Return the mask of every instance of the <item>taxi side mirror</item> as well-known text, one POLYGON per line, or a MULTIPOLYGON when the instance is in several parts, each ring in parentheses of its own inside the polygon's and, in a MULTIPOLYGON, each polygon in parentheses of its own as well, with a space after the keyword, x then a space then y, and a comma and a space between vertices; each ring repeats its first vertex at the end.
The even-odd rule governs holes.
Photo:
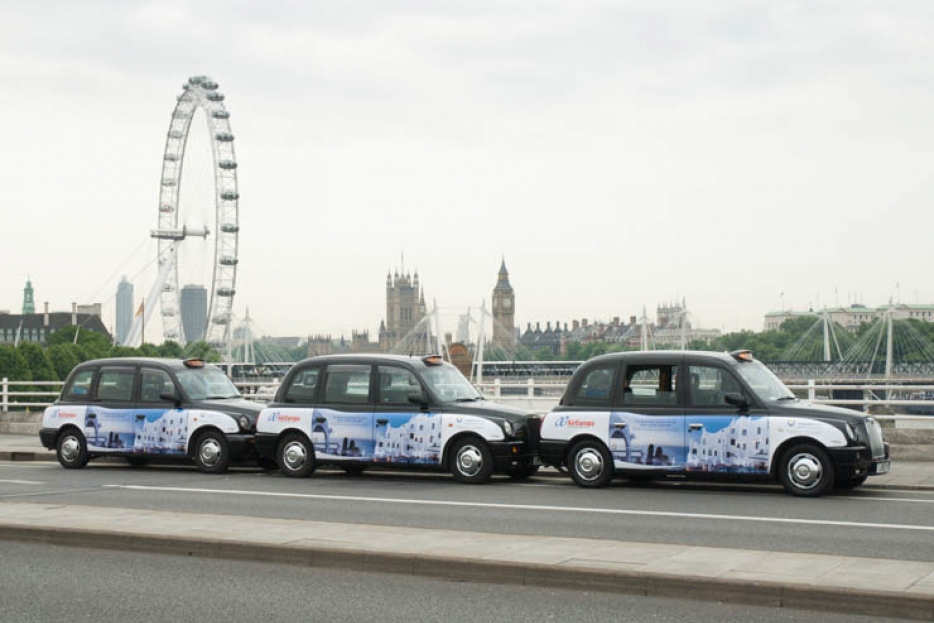
POLYGON ((749 406, 743 395, 739 393, 731 392, 724 395, 724 401, 728 404, 736 407, 741 410, 746 410, 749 406))
POLYGON ((159 394, 159 399, 166 402, 172 402, 177 407, 181 406, 181 402, 179 397, 176 393, 172 392, 163 392, 159 394))
POLYGON ((424 393, 419 392, 415 392, 408 395, 408 403, 415 404, 422 408, 427 408, 429 404, 427 397, 424 393))

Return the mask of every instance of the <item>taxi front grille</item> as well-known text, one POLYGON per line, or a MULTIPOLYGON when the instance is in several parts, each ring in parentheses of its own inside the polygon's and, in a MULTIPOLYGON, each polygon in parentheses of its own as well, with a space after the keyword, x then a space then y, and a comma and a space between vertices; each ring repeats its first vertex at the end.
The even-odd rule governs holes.
POLYGON ((866 424, 869 437, 871 453, 872 452, 873 459, 884 458, 885 453, 884 440, 880 424, 874 418, 868 419, 866 424))

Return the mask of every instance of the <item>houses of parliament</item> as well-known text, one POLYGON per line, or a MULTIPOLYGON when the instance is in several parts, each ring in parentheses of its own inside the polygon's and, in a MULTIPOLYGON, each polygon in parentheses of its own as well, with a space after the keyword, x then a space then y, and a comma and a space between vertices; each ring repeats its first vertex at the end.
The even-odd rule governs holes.
MULTIPOLYGON (((423 343, 428 340, 434 341, 434 335, 416 335, 419 324, 427 314, 424 290, 420 284, 418 272, 408 273, 403 271, 387 272, 385 285, 386 291, 386 306, 385 317, 381 320, 377 341, 371 341, 369 331, 352 331, 349 341, 343 336, 337 339, 329 335, 310 335, 308 342, 308 356, 342 353, 362 353, 391 352, 406 340, 423 343)), ((510 352, 514 351, 516 342, 515 321, 515 293, 509 281, 509 274, 503 259, 492 295, 493 336, 492 345, 510 352)), ((421 331, 430 331, 423 323, 421 331)))

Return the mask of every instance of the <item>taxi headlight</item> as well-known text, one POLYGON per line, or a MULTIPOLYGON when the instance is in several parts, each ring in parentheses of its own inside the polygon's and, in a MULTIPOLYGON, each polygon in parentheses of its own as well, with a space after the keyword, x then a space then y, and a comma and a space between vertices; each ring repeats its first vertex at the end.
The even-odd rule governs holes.
POLYGON ((858 436, 856 430, 849 422, 845 422, 845 432, 848 439, 853 442, 858 441, 858 436))
POLYGON ((507 436, 513 436, 515 429, 513 425, 510 421, 507 420, 503 422, 503 428, 507 436))
POLYGON ((250 430, 251 426, 250 421, 248 417, 244 415, 240 415, 238 418, 238 422, 241 429, 245 431, 250 430))

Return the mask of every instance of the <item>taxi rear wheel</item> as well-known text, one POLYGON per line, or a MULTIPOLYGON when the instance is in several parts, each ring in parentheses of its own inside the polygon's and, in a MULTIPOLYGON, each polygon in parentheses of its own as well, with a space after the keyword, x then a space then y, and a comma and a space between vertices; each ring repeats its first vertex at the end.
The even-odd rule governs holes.
POLYGON ((606 446, 596 440, 585 440, 576 444, 571 450, 568 456, 568 469, 572 478, 577 485, 588 488, 604 487, 612 480, 614 473, 614 466, 612 456, 606 446))
POLYGON ((826 452, 817 445, 804 443, 793 446, 784 453, 779 469, 779 478, 786 491, 796 496, 809 497, 816 497, 822 495, 831 489, 834 484, 834 475, 833 466, 826 452))
POLYGON ((281 473, 287 477, 303 478, 312 474, 316 467, 314 449, 307 437, 298 433, 290 433, 283 438, 279 445, 277 453, 277 461, 281 473))
POLYGON ((68 430, 60 436, 56 445, 56 455, 58 460, 63 467, 67 469, 79 469, 85 467, 89 460, 86 443, 83 435, 73 430, 68 430))
POLYGON ((216 431, 207 431, 198 437, 194 455, 195 462, 200 471, 207 473, 223 473, 228 469, 230 461, 230 453, 227 441, 223 434, 216 431))
POLYGON ((450 470, 456 481, 468 484, 481 484, 489 481, 493 472, 493 456, 487 444, 478 438, 469 437, 456 442, 450 453, 450 470))

